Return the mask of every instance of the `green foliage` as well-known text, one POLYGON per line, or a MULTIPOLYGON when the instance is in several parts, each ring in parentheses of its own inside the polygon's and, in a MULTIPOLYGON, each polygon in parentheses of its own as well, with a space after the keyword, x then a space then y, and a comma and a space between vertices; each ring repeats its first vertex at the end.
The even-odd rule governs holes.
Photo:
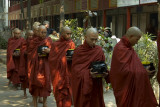
POLYGON ((84 40, 84 29, 80 27, 78 27, 78 20, 76 19, 68 19, 70 20, 65 20, 65 26, 66 26, 70 27, 72 32, 72 36, 71 37, 74 42, 75 42, 76 46, 76 47, 82 44, 84 40))
POLYGON ((0 38, 0 49, 7 49, 7 42, 1 35, 0 38))
MULTIPOLYGON (((113 47, 111 40, 112 39, 108 37, 108 38, 104 36, 104 28, 102 27, 100 27, 99 37, 98 38, 97 45, 101 46, 103 50, 105 55, 106 61, 107 64, 109 69, 110 69, 111 59, 112 55, 113 47)), ((79 27, 78 28, 78 23, 77 19, 71 19, 69 20, 65 20, 65 26, 66 26, 70 27, 72 31, 72 35, 71 37, 74 42, 76 45, 76 47, 80 45, 84 42, 84 37, 86 29, 79 27)), ((107 89, 108 88, 111 88, 111 85, 110 84, 106 84, 107 89)))
POLYGON ((100 27, 99 38, 97 44, 97 45, 101 46, 104 52, 106 60, 106 62, 108 66, 108 68, 110 68, 112 55, 113 51, 113 47, 112 40, 110 37, 105 37, 104 34, 104 27, 100 27))
MULTIPOLYGON (((100 30, 98 40, 97 45, 101 46, 104 52, 106 58, 106 62, 108 66, 109 69, 110 67, 111 59, 113 46, 111 40, 112 39, 108 37, 108 38, 104 36, 104 27, 100 27, 100 30)), ((85 31, 86 29, 79 27, 78 28, 78 23, 77 19, 68 19, 70 20, 65 20, 65 26, 69 26, 70 27, 72 31, 72 35, 71 37, 74 42, 75 42, 76 46, 76 47, 80 45, 84 42, 84 37, 85 31)))
MULTIPOLYGON (((141 38, 136 46, 134 47, 136 52, 137 52, 138 55, 141 61, 152 62, 154 65, 156 69, 157 72, 158 70, 158 55, 157 44, 154 40, 153 42, 150 37, 151 35, 147 33, 148 34, 144 34, 141 38)), ((156 79, 156 78, 154 75, 152 79, 151 80, 152 85, 155 81, 156 79)))

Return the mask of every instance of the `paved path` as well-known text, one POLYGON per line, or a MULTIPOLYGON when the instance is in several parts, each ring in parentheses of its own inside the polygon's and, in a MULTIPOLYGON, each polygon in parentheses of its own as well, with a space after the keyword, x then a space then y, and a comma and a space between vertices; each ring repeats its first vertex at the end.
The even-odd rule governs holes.
MULTIPOLYGON (((5 66, 6 60, 6 50, 0 50, 0 107, 33 107, 31 106, 30 105, 31 100, 32 102, 32 98, 27 89, 27 93, 28 97, 27 99, 23 99, 23 91, 21 90, 13 90, 12 86, 7 86, 8 81, 6 75, 6 64, 5 66)), ((108 90, 108 91, 104 93, 104 98, 106 107, 116 107, 113 92, 112 90, 108 90)), ((50 97, 48 97, 48 102, 47 100, 48 107, 56 107, 56 103, 54 98, 52 93, 50 97)), ((39 104, 38 107, 42 107, 42 104, 39 104)))

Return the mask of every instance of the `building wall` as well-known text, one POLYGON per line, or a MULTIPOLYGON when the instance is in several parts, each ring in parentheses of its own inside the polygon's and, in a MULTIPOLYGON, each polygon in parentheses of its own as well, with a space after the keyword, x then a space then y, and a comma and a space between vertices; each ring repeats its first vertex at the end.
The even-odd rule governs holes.
MULTIPOLYGON (((97 12, 97 16, 92 17, 91 20, 93 24, 94 27, 99 27, 104 25, 103 22, 104 18, 102 12, 103 14, 103 10, 106 10, 106 23, 110 28, 111 26, 113 34, 117 36, 117 37, 121 37, 126 34, 125 33, 127 29, 126 28, 126 21, 127 17, 126 13, 127 13, 126 7, 116 8, 113 2, 112 1, 112 5, 109 1, 111 0, 65 0, 65 13, 66 18, 78 18, 79 24, 81 27, 85 27, 84 26, 83 20, 85 16, 84 14, 85 10, 89 9, 93 11, 97 12)), ((41 4, 39 4, 39 0, 31 0, 32 3, 31 10, 32 24, 34 21, 38 21, 42 22, 45 20, 49 20, 51 23, 51 27, 55 28, 53 29, 58 29, 59 23, 60 0, 49 0, 41 4)), ((157 5, 153 4, 151 5, 141 5, 141 7, 136 6, 132 6, 131 9, 131 26, 138 26, 145 33, 147 25, 150 23, 150 14, 155 13, 157 13, 157 5)), ((17 24, 20 25, 20 20, 21 20, 20 16, 21 12, 19 8, 18 10, 15 5, 13 5, 10 10, 9 16, 9 20, 12 20, 12 25, 17 26, 17 24), (10 11, 13 10, 15 11, 10 11)), ((24 8, 24 12, 25 16, 24 19, 27 19, 27 8, 24 8)), ((20 4, 17 4, 17 8, 18 6, 20 4)), ((26 4, 26 1, 23 3, 26 4)))
POLYGON ((4 0, 0 0, 0 31, 4 30, 4 28, 8 26, 8 1, 4 0))

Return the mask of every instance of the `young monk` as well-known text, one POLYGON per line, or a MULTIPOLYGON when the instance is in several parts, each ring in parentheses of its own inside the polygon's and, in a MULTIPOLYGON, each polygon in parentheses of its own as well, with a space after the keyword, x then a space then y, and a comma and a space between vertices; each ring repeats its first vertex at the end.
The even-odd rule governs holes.
POLYGON ((52 47, 49 56, 49 61, 51 73, 51 76, 53 88, 53 93, 56 100, 57 107, 71 107, 72 102, 71 91, 70 74, 69 66, 67 62, 67 59, 70 59, 66 57, 66 53, 68 49, 73 49, 75 48, 75 44, 74 43, 71 39, 71 31, 69 27, 65 27, 61 29, 60 40, 57 41, 52 44, 52 47))
POLYGON ((50 37, 46 37, 47 31, 45 27, 46 26, 40 26, 39 29, 39 35, 36 37, 35 37, 30 41, 27 52, 28 57, 27 55, 29 61, 30 61, 28 65, 29 79, 29 91, 33 97, 34 107, 37 107, 37 98, 39 97, 43 97, 43 107, 47 107, 47 102, 46 104, 47 98, 47 96, 50 96, 51 88, 50 74, 49 67, 48 58, 48 54, 50 50, 52 41, 50 37), (41 46, 48 46, 48 48, 43 50, 42 50, 44 55, 42 55, 38 53, 38 48, 41 46))
POLYGON ((26 39, 22 45, 21 48, 20 63, 20 79, 22 83, 22 87, 24 91, 24 98, 27 98, 26 89, 27 88, 29 87, 28 72, 27 63, 28 65, 27 56, 27 48, 29 44, 29 42, 32 38, 34 33, 33 32, 32 30, 28 30, 26 33, 26 39))
MULTIPOLYGON (((74 107, 105 107, 103 96, 103 91, 102 78, 96 78, 97 74, 91 72, 90 66, 92 62, 101 61, 105 61, 105 57, 101 47, 97 45, 96 44, 96 43, 98 39, 98 33, 96 29, 94 28, 89 28, 86 33, 85 37, 85 41, 83 45, 81 45, 75 49, 73 56, 72 63, 72 87, 73 95, 74 107)), ((101 75, 105 77, 108 74, 106 73, 105 73, 101 75)))
POLYGON ((117 107, 157 107, 158 105, 154 94, 149 80, 148 74, 145 68, 144 68, 133 47, 138 41, 141 38, 142 34, 141 30, 139 28, 135 27, 130 27, 127 31, 125 36, 123 36, 119 43, 115 46, 113 53, 111 65, 110 78, 111 84, 113 88, 114 93, 116 100, 117 107))
POLYGON ((8 41, 7 56, 7 77, 9 80, 9 82, 12 82, 14 86, 15 89, 17 89, 19 84, 21 83, 20 80, 19 76, 19 72, 20 56, 20 48, 22 44, 24 41, 25 40, 21 37, 21 33, 20 29, 16 28, 15 28, 13 32, 14 36, 15 37, 11 37, 8 41))

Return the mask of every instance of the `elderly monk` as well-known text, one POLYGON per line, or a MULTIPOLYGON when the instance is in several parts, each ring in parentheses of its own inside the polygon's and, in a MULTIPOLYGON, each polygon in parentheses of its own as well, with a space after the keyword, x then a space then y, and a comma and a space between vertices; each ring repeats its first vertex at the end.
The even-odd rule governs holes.
MULTIPOLYGON (((92 73, 90 69, 90 66, 92 62, 101 61, 105 61, 105 57, 101 47, 97 45, 96 44, 96 43, 98 39, 98 33, 96 29, 94 28, 89 28, 86 33, 85 38, 85 42, 77 48, 75 50, 73 55, 72 64, 72 89, 73 95, 74 107, 105 107, 103 96, 103 91, 102 78, 96 78, 96 74, 92 73)), ((103 76, 105 77, 107 73, 104 73, 103 76)))
POLYGON ((27 60, 27 48, 29 44, 29 42, 32 38, 34 33, 33 32, 32 30, 28 30, 26 33, 26 39, 23 43, 20 51, 21 52, 20 59, 20 76, 19 74, 20 78, 20 79, 22 83, 22 87, 24 91, 24 98, 27 98, 26 89, 27 88, 29 87, 28 74, 28 72, 27 63, 28 65, 27 60))
POLYGON ((20 82, 19 73, 20 55, 20 50, 21 46, 24 41, 24 40, 21 36, 21 30, 17 28, 15 28, 13 32, 14 36, 15 37, 11 37, 8 41, 7 56, 7 77, 9 80, 9 85, 11 81, 17 90, 18 85, 22 82, 20 82))
POLYGON ((54 96, 56 100, 57 107, 71 107, 72 102, 71 91, 70 74, 69 65, 67 61, 66 53, 68 49, 74 49, 75 47, 75 46, 74 42, 70 39, 71 35, 71 31, 69 27, 63 27, 60 34, 60 39, 52 44, 52 47, 49 56, 50 67, 51 73, 51 77, 52 81, 53 89, 54 96))
POLYGON ((142 64, 136 53, 133 48, 134 45, 137 44, 138 40, 141 38, 142 34, 142 33, 139 28, 135 27, 130 27, 127 31, 125 36, 123 36, 119 43, 115 46, 113 53, 111 65, 110 78, 111 84, 113 88, 114 93, 116 100, 117 107, 157 107, 157 102, 150 83, 147 71, 146 70, 142 64))
POLYGON ((43 107, 47 107, 46 100, 47 100, 47 96, 50 96, 51 88, 50 73, 48 60, 48 56, 49 50, 50 50, 52 41, 51 38, 47 37, 46 38, 47 31, 45 27, 46 26, 40 26, 39 29, 39 35, 35 37, 30 41, 27 51, 28 54, 27 55, 29 61, 30 61, 28 65, 29 87, 29 91, 33 97, 34 107, 37 107, 37 97, 43 97, 43 107), (44 47, 43 46, 47 47, 48 45, 48 48, 42 48, 41 49, 41 53, 38 51, 40 47, 44 47))

